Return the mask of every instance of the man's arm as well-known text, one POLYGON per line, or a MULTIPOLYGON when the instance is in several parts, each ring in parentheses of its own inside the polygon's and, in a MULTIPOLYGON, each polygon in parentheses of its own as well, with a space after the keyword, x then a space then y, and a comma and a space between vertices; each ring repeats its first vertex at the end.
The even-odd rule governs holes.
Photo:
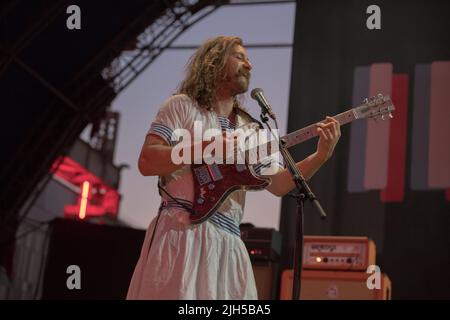
MULTIPOLYGON (((339 122, 328 116, 325 121, 317 124, 317 129, 320 137, 318 142, 317 151, 298 163, 296 165, 306 180, 309 180, 331 156, 338 141, 341 135, 339 122)), ((283 196, 292 190, 295 186, 290 173, 288 169, 283 169, 273 175, 268 176, 272 181, 271 185, 266 189, 275 195, 280 197, 283 196)))
MULTIPOLYGON (((290 173, 287 168, 280 170, 277 174, 266 176, 271 178, 272 182, 268 188, 267 186, 268 191, 277 196, 281 197, 291 191, 295 186, 290 173)), ((296 163, 297 167, 303 175, 306 180, 309 180, 319 169, 326 161, 322 159, 318 156, 316 152, 308 157, 301 161, 296 163)))
POLYGON ((168 145, 166 141, 156 135, 148 134, 142 147, 138 162, 138 166, 140 173, 144 176, 163 176, 169 174, 174 171, 182 167, 184 165, 182 164, 177 165, 172 162, 171 157, 172 151, 172 147, 168 145))
MULTIPOLYGON (((168 145, 167 141, 156 135, 150 134, 147 135, 140 154, 138 162, 138 167, 141 174, 145 176, 163 176, 172 173, 186 164, 194 163, 195 149, 200 149, 201 151, 200 155, 202 155, 204 148, 212 141, 202 141, 198 143, 202 145, 196 147, 193 143, 177 150, 181 158, 183 158, 183 153, 186 149, 184 148, 190 148, 190 162, 186 163, 174 164, 172 157, 173 147, 168 145)), ((223 148, 232 141, 223 136, 223 148)))

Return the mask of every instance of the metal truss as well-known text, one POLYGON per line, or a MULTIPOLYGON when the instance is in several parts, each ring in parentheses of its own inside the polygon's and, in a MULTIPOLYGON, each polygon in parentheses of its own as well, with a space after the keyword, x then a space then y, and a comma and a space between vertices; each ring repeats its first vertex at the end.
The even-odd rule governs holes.
POLYGON ((123 51, 117 58, 112 61, 111 65, 103 70, 102 76, 110 82, 116 93, 120 92, 125 88, 140 74, 166 49, 186 30, 194 24, 219 8, 226 1, 209 1, 210 5, 204 6, 205 1, 179 1, 171 8, 167 9, 165 13, 151 25, 141 34, 137 38, 136 45, 134 50, 123 51))
MULTIPOLYGON (((181 48, 180 46, 176 47, 170 46, 184 31, 222 6, 253 5, 296 3, 296 0, 283 0, 253 1, 249 0, 233 1, 226 0, 218 1, 188 1, 179 1, 162 16, 151 25, 137 38, 135 49, 124 51, 116 58, 112 61, 111 65, 104 69, 102 73, 103 78, 109 81, 115 92, 118 93, 124 89, 150 65, 164 50, 171 49, 192 49, 196 47, 181 48)), ((246 45, 246 47, 264 48, 285 47, 291 47, 291 44, 262 44, 260 45, 246 45)))

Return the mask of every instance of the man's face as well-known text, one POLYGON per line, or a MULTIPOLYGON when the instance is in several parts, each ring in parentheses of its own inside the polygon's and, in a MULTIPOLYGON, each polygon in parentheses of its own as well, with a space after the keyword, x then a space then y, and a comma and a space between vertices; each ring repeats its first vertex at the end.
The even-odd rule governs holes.
POLYGON ((223 85, 227 85, 230 90, 232 96, 246 92, 248 89, 251 73, 252 66, 248 58, 245 48, 240 45, 235 45, 232 50, 228 59, 225 67, 226 77, 223 85))

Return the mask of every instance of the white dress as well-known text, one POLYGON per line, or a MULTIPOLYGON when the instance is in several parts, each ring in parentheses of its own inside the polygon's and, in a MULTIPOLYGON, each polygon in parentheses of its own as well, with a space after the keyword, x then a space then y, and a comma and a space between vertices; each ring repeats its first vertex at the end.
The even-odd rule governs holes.
MULTIPOLYGON (((245 191, 237 191, 232 193, 215 214, 202 224, 189 224, 186 218, 189 214, 186 210, 163 193, 159 219, 151 249, 149 246, 157 217, 149 225, 138 261, 133 274, 126 299, 203 299, 257 299, 257 292, 251 262, 245 245, 241 239, 239 227, 243 216, 245 199, 245 191)), ((172 146, 171 135, 176 128, 185 128, 193 134, 194 121, 201 121, 203 129, 214 128, 233 128, 232 124, 225 118, 217 116, 215 112, 202 109, 186 95, 174 95, 166 101, 160 109, 148 133, 156 134, 172 146)), ((190 166, 186 166, 162 178, 166 190, 181 203, 191 206, 193 199, 193 178, 190 166)), ((240 126, 248 122, 242 115, 236 115, 236 125, 240 126)))

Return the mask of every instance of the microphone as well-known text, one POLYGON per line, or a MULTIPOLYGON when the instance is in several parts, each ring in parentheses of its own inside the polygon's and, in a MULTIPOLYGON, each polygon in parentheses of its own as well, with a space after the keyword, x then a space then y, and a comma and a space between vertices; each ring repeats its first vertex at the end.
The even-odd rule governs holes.
POLYGON ((263 90, 260 88, 256 88, 251 91, 251 97, 258 102, 263 111, 263 113, 267 113, 271 118, 275 120, 276 116, 273 112, 271 107, 264 95, 263 90))

